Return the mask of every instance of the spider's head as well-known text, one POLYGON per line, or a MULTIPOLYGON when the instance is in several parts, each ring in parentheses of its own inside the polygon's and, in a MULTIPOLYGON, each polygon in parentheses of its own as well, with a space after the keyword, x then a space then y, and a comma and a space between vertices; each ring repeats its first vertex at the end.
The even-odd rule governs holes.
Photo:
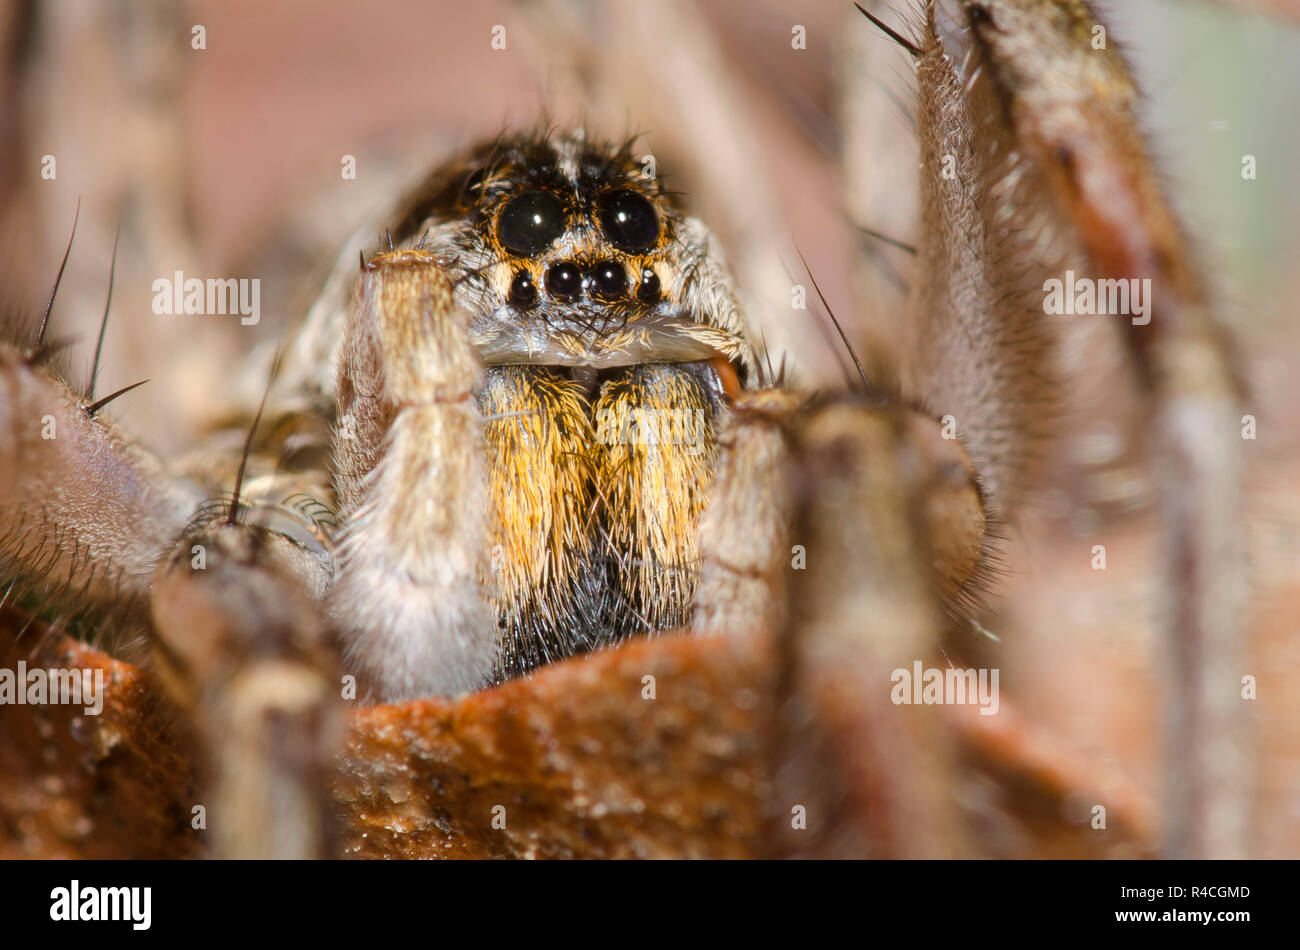
POLYGON ((577 132, 568 136, 503 139, 479 148, 452 171, 432 180, 401 218, 394 238, 415 245, 427 231, 427 248, 445 261, 456 284, 458 301, 471 317, 470 336, 487 365, 526 364, 600 368, 721 358, 747 371, 753 358, 730 278, 704 225, 682 213, 651 171, 652 162, 638 163, 629 144, 620 148, 590 141, 577 132))

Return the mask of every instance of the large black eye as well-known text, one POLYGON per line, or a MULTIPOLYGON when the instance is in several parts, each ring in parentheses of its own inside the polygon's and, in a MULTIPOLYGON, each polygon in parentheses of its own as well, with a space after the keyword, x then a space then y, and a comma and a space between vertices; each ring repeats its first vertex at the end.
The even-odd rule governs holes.
POLYGON ((654 208, 645 197, 631 190, 619 189, 605 192, 599 196, 597 203, 602 227, 608 239, 619 249, 630 252, 644 251, 653 246, 658 236, 659 226, 654 208))
POLYGON ((518 255, 531 256, 549 246, 565 230, 565 217, 563 205, 558 198, 547 192, 536 191, 523 194, 510 199, 501 210, 497 219, 497 233, 500 241, 507 249, 518 255))

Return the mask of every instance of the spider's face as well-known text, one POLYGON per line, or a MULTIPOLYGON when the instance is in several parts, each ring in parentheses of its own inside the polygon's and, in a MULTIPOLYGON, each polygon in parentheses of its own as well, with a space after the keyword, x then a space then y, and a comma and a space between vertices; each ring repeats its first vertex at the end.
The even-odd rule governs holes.
POLYGON ((589 142, 582 135, 564 137, 503 139, 475 151, 463 162, 431 181, 404 213, 394 238, 414 244, 428 231, 428 245, 446 261, 457 282, 457 300, 471 317, 471 337, 486 365, 534 364, 601 369, 646 363, 682 362, 720 358, 747 368, 751 357, 729 279, 702 224, 680 212, 658 181, 633 159, 630 149, 589 142))

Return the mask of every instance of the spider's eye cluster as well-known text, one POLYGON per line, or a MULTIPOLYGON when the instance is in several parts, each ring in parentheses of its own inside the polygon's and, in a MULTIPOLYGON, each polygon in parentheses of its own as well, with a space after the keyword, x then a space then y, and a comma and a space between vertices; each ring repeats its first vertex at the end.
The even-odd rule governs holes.
POLYGON ((650 249, 654 244, 659 234, 659 223, 653 206, 643 195, 628 189, 616 189, 602 193, 597 200, 597 204, 601 225, 608 239, 615 247, 627 252, 640 252, 650 249))
POLYGON ((547 191, 531 191, 511 198, 500 211, 497 220, 497 235, 502 244, 513 253, 524 256, 531 256, 543 250, 564 232, 566 221, 564 207, 559 199, 547 191))

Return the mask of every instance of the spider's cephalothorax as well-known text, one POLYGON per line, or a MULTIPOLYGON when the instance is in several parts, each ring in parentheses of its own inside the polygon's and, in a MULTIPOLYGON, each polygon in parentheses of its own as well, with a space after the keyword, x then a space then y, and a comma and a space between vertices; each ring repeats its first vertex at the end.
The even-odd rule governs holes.
POLYGON ((360 298, 340 348, 335 456, 339 499, 347 523, 334 596, 355 663, 382 697, 478 686, 623 637, 676 627, 686 622, 697 571, 696 521, 706 502, 716 453, 715 426, 724 405, 724 381, 747 378, 754 361, 731 282, 702 223, 683 214, 625 148, 594 144, 580 133, 561 137, 502 138, 435 173, 397 213, 391 243, 365 267, 360 298), (456 628, 432 635, 404 593, 392 590, 392 570, 375 567, 421 533, 464 540, 438 549, 440 580, 419 586, 464 606, 456 628), (395 465, 394 434, 420 413, 439 415, 431 440, 450 434, 445 412, 457 419, 447 452, 381 490, 377 486, 395 465), (402 341, 416 391, 437 384, 442 367, 458 360, 455 385, 433 396, 444 404, 406 411, 385 363, 384 324, 402 341), (472 459, 482 439, 482 466, 460 472, 441 525, 433 470, 450 471, 449 459, 472 459), (395 534, 370 552, 375 509, 391 509, 395 534), (479 621, 477 601, 486 601, 493 644, 467 634, 479 621), (434 320, 420 299, 441 300, 453 296, 448 318, 434 320), (426 664, 397 661, 440 644, 426 664), (409 335, 431 334, 425 357, 409 335))
POLYGON ((448 264, 448 273, 457 283, 456 298, 470 318, 470 339, 486 365, 534 364, 601 369, 640 364, 708 360, 720 355, 749 369, 752 356, 730 281, 703 224, 679 211, 659 181, 633 160, 631 149, 590 142, 581 134, 552 138, 500 139, 474 150, 466 159, 434 174, 400 213, 394 236, 399 242, 418 242, 448 264))

